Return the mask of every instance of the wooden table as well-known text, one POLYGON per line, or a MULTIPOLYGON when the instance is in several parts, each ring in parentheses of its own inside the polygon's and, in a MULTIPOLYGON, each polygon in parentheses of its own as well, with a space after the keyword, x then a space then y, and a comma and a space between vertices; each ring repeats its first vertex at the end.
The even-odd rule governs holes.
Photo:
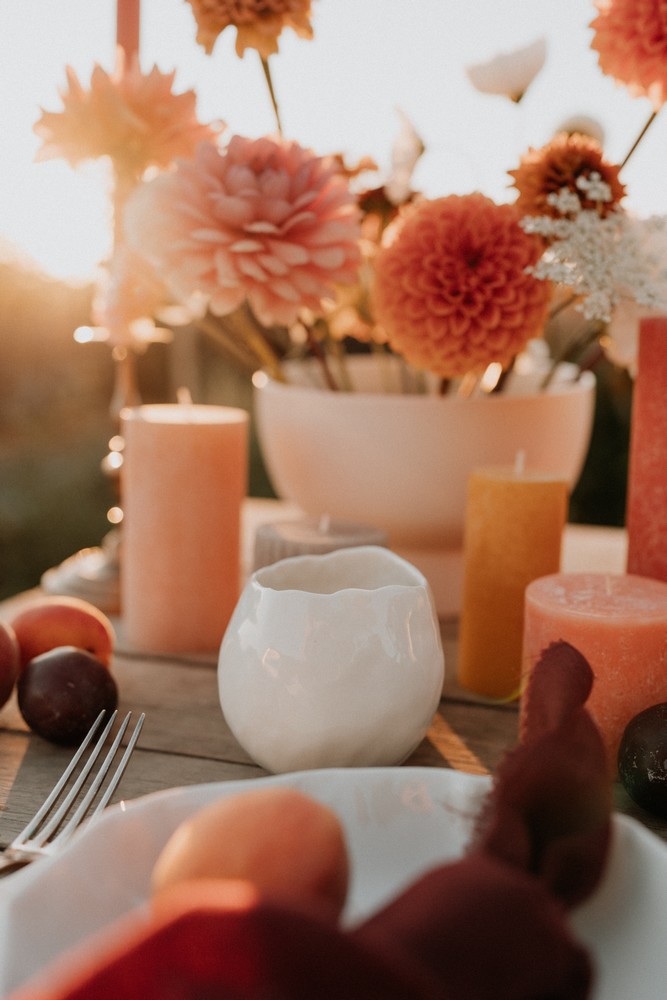
MULTIPOLYGON (((120 709, 146 712, 146 723, 139 743, 117 797, 129 799, 174 786, 258 777, 265 774, 239 746, 225 724, 218 701, 215 655, 167 657, 135 654, 124 641, 120 621, 118 646, 112 667, 120 690, 120 709)), ((426 738, 405 765, 447 767, 473 773, 491 773, 505 750, 517 741, 517 705, 494 705, 460 690, 455 683, 457 621, 450 620, 441 622, 447 674, 443 698, 426 738)), ((0 846, 4 846, 26 823, 62 771, 72 752, 53 745, 28 732, 13 698, 0 712, 0 846)), ((625 535, 618 529, 567 527, 562 568, 575 570, 594 568, 611 572, 622 572, 625 558, 625 535)), ((654 819, 635 807, 620 786, 615 789, 617 809, 632 814, 667 840, 667 823, 654 819)), ((285 510, 270 501, 252 505, 250 523, 285 510)), ((8 618, 27 597, 21 594, 0 605, 0 617, 8 618)))

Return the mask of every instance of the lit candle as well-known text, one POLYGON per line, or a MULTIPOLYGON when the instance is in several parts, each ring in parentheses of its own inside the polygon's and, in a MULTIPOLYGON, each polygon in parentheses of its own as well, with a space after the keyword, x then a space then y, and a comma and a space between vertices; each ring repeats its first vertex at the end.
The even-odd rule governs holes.
POLYGON ((564 640, 579 650, 589 662, 595 678, 592 692, 587 703, 604 739, 612 773, 616 772, 616 754, 624 728, 633 716, 646 707, 667 700, 667 583, 637 576, 584 573, 550 575, 532 582, 526 589, 523 666, 527 677, 542 652, 552 641, 564 640))
POLYGON ((320 518, 299 518, 261 525, 256 531, 254 553, 254 570, 272 564, 284 558, 300 555, 323 554, 343 548, 371 545, 387 546, 387 537, 385 532, 366 525, 360 525, 324 516, 320 518))
POLYGON ((460 685, 473 692, 493 698, 510 698, 518 695, 521 675, 521 653, 525 588, 530 581, 559 569, 562 538, 567 512, 568 485, 562 478, 523 470, 521 458, 514 469, 479 469, 469 479, 464 538, 464 570, 458 660, 458 678, 460 685))
POLYGON ((180 404, 140 406, 122 411, 122 431, 126 442, 122 479, 124 518, 121 570, 121 600, 124 630, 128 643, 138 650, 158 652, 200 652, 217 650, 240 593, 240 534, 241 506, 247 490, 248 414, 243 410, 225 407, 180 404))
POLYGON ((633 396, 626 524, 628 532, 628 551, 627 572, 667 581, 667 317, 653 317, 642 320, 639 337, 638 367, 633 396))
POLYGON ((124 49, 128 63, 139 53, 140 18, 140 0, 117 0, 116 17, 116 35, 117 45, 124 49))

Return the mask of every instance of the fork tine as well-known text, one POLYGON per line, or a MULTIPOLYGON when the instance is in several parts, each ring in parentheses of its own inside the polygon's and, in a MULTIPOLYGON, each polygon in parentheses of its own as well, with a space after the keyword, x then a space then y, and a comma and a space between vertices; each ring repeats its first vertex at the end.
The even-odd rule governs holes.
POLYGON ((91 741, 105 714, 103 709, 97 717, 86 736, 71 760, 68 766, 39 809, 26 826, 17 836, 13 843, 21 842, 29 838, 52 808, 91 741))
MULTIPOLYGON (((60 843, 67 839, 80 824, 88 812, 112 764, 130 720, 132 712, 128 712, 122 723, 108 752, 83 800, 67 823, 53 840, 52 844, 60 843)), ((119 783, 126 768, 142 728, 145 717, 143 712, 136 725, 131 738, 105 792, 90 818, 97 815, 107 804, 119 783)))
MULTIPOLYGON (((78 795, 102 750, 104 744, 117 716, 117 712, 113 711, 79 775, 66 796, 42 828, 38 830, 38 826, 34 826, 32 830, 39 832, 32 836, 31 841, 36 847, 44 844, 61 823, 78 795)), ((61 784, 61 791, 65 786, 61 784)), ((86 745, 87 738, 82 746, 86 745)), ((71 772, 69 767, 66 772, 71 772)))

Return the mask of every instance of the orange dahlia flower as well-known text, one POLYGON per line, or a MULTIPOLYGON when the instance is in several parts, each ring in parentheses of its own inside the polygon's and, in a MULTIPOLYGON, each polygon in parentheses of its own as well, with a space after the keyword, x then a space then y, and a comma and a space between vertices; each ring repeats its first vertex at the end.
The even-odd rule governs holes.
POLYGON ((289 27, 301 37, 309 39, 314 37, 310 20, 311 0, 189 0, 197 25, 197 41, 210 54, 220 34, 228 27, 233 26, 237 28, 236 51, 241 58, 247 48, 255 48, 264 59, 278 52, 278 39, 283 29, 289 27))
POLYGON ((389 344, 418 369, 428 370, 445 379, 482 371, 492 362, 509 363, 530 338, 542 331, 550 293, 550 286, 526 273, 526 267, 536 264, 541 252, 540 241, 521 230, 514 205, 498 205, 482 194, 454 195, 419 203, 405 214, 393 241, 376 257, 373 302, 376 319, 384 328, 389 344))
POLYGON ((664 0, 596 0, 598 15, 589 26, 595 31, 591 46, 598 54, 598 62, 601 70, 629 88, 630 92, 637 96, 647 96, 658 109, 667 99, 667 5, 664 0))
POLYGON ((127 178, 140 179, 148 167, 166 168, 178 157, 192 155, 198 142, 213 137, 214 129, 199 123, 195 115, 196 96, 194 90, 173 94, 174 72, 164 74, 155 67, 147 74, 143 74, 136 59, 127 67, 121 49, 118 62, 112 76, 98 65, 93 68, 89 90, 84 89, 72 67, 65 68, 68 88, 60 93, 64 108, 58 112, 43 111, 33 130, 44 142, 36 157, 41 160, 62 157, 74 166, 88 159, 110 156, 117 172, 127 178))
POLYGON ((521 158, 519 168, 508 172, 519 194, 515 204, 522 215, 546 215, 555 218, 559 213, 548 201, 549 194, 557 194, 564 188, 577 195, 583 209, 598 209, 603 216, 613 209, 625 196, 625 187, 619 180, 620 167, 610 164, 604 159, 602 151, 595 139, 578 133, 569 134, 562 132, 540 149, 532 148, 521 158), (591 174, 597 174, 610 188, 610 200, 601 204, 589 200, 583 190, 576 185, 580 177, 590 178, 591 174))
POLYGON ((292 324, 303 307, 321 316, 323 297, 333 297, 336 285, 355 282, 360 261, 358 208, 334 161, 319 156, 295 143, 267 137, 254 140, 234 135, 223 150, 210 143, 201 143, 193 160, 181 160, 174 171, 166 172, 140 186, 131 197, 124 218, 130 243, 149 259, 180 302, 199 300, 218 316, 231 313, 247 299, 256 317, 266 326, 292 324))

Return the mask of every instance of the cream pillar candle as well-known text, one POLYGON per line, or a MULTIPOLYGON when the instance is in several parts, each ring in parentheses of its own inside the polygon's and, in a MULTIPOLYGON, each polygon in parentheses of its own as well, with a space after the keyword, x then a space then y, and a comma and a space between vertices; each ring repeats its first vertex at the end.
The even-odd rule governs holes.
POLYGON ((247 490, 248 441, 248 414, 241 409, 187 404, 142 406, 124 410, 120 421, 126 444, 122 480, 124 518, 121 566, 121 600, 124 628, 128 643, 138 650, 157 652, 200 652, 217 650, 240 593, 240 528, 241 506, 247 490))
POLYGON ((567 512, 568 485, 564 479, 542 473, 523 471, 518 464, 515 469, 480 469, 470 475, 464 534, 464 576, 458 658, 458 679, 461 686, 476 693, 493 698, 510 698, 518 695, 521 681, 521 656, 525 589, 530 580, 559 570, 562 538, 567 512))
POLYGON ((523 663, 526 675, 532 670, 543 649, 554 641, 564 640, 579 650, 589 662, 595 678, 587 704, 605 742, 612 774, 616 772, 616 755, 623 730, 632 717, 645 708, 667 700, 667 582, 631 575, 615 575, 595 573, 560 573, 535 580, 526 588, 523 663))

